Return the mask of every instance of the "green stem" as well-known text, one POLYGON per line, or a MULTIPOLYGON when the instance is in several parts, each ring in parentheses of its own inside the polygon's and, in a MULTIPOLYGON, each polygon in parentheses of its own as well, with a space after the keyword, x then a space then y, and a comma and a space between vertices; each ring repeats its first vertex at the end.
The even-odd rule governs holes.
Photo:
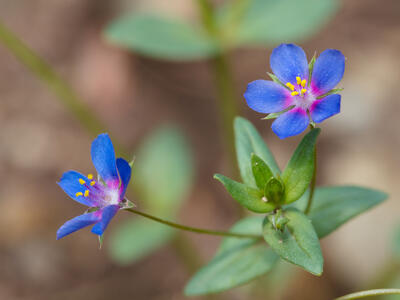
POLYGON ((317 148, 315 145, 314 154, 314 168, 311 182, 310 187, 310 192, 308 198, 307 206, 304 212, 306 215, 310 212, 313 200, 315 189, 316 182, 317 168, 317 148))
POLYGON ((391 295, 396 294, 400 294, 400 289, 374 289, 376 290, 371 290, 358 292, 343 296, 335 299, 336 300, 347 300, 358 299, 372 296, 391 295))
POLYGON ((59 98, 62 102, 83 125, 94 135, 105 131, 105 127, 102 123, 84 103, 63 79, 59 77, 57 73, 53 71, 52 67, 48 64, 28 47, 15 35, 2 24, 0 22, 0 42, 24 65, 29 69, 49 87, 59 98))
POLYGON ((222 128, 225 142, 225 146, 227 150, 232 168, 236 165, 233 123, 234 119, 239 111, 234 91, 234 83, 231 69, 230 68, 227 52, 224 46, 224 39, 216 23, 214 11, 212 6, 209 0, 197 0, 198 5, 202 20, 203 26, 210 36, 215 39, 220 48, 220 53, 215 56, 212 60, 212 64, 216 83, 217 95, 217 100, 222 123, 222 128))
POLYGON ((168 221, 140 211, 133 209, 127 209, 125 210, 152 220, 163 224, 177 229, 196 233, 203 234, 219 236, 233 237, 238 238, 245 238, 260 239, 261 237, 260 235, 246 234, 237 233, 222 231, 217 231, 198 228, 183 225, 168 221))

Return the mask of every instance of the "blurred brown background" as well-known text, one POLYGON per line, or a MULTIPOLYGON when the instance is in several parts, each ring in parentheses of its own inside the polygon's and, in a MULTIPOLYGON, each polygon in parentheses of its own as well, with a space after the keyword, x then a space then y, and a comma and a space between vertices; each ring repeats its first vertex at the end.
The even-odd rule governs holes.
MULTIPOLYGON (((99 251, 96 238, 85 230, 59 241, 55 240, 56 229, 65 221, 82 212, 82 207, 68 198, 55 183, 65 170, 76 169, 84 172, 92 170, 89 154, 91 138, 57 100, 54 95, 4 48, 0 47, 0 245, 0 299, 184 299, 182 290, 190 275, 171 247, 167 246, 141 261, 126 267, 120 267, 111 261, 105 250, 99 251)), ((208 62, 172 63, 136 56, 107 44, 100 33, 108 22, 125 11, 140 7, 189 19, 197 17, 192 2, 185 0, 100 1, 96 0, 22 0, 14 1, 0 0, 0 19, 60 72, 105 123, 116 138, 124 142, 124 146, 133 148, 153 129, 170 120, 180 125, 189 139, 195 156, 196 178, 194 187, 180 214, 181 223, 207 228, 226 229, 237 220, 237 207, 211 175, 227 170, 218 124, 213 79, 208 62)), ((329 299, 363 287, 376 277, 387 261, 392 227, 400 222, 399 186, 400 108, 398 88, 400 77, 400 1, 396 0, 344 0, 337 16, 315 36, 301 44, 309 56, 326 48, 340 49, 347 57, 346 72, 343 82, 342 113, 322 124, 323 132, 319 142, 319 184, 353 184, 368 185, 388 192, 391 198, 382 205, 348 223, 323 241, 323 250, 326 261, 324 275, 319 279, 296 269, 283 291, 276 291, 272 299, 329 299)), ((238 50, 230 56, 235 72, 236 89, 244 116, 250 118, 263 134, 283 167, 300 137, 280 141, 271 131, 269 122, 259 120, 261 116, 246 107, 242 95, 249 81, 266 77, 270 49, 238 50)), ((219 238, 187 234, 205 260, 210 259, 218 246, 219 238)), ((249 292, 249 285, 220 295, 218 299, 265 299, 261 293, 249 292)), ((110 226, 111 230, 121 219, 132 217, 121 213, 110 226)))

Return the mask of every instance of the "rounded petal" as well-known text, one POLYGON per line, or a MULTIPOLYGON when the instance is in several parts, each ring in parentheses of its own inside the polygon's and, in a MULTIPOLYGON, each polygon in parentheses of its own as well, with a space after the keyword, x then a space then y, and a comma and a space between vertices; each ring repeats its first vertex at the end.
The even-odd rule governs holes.
POLYGON ((315 101, 310 108, 310 112, 312 120, 317 123, 319 123, 332 116, 339 113, 340 112, 341 96, 338 94, 333 94, 328 96, 321 99, 315 101))
POLYGON ((104 133, 99 135, 92 143, 91 150, 91 154, 93 163, 97 171, 100 176, 109 186, 114 187, 119 185, 119 179, 116 165, 116 161, 114 148, 108 134, 104 133))
POLYGON ((270 59, 270 65, 273 72, 278 78, 282 83, 286 84, 287 82, 296 83, 296 77, 298 76, 304 79, 308 79, 308 63, 306 55, 302 48, 296 45, 292 44, 282 44, 273 50, 270 59))
POLYGON ((328 92, 334 88, 339 83, 343 76, 345 68, 345 58, 343 54, 338 50, 331 49, 327 49, 321 53, 315 62, 312 75, 311 86, 313 92, 316 96, 324 94, 328 92))
POLYGON ((279 116, 273 123, 271 127, 275 134, 281 139, 282 139, 299 134, 304 131, 307 127, 309 123, 309 118, 306 111, 301 108, 295 108, 279 116))
POLYGON ((101 236, 103 234, 112 218, 113 218, 118 211, 120 206, 116 205, 109 205, 102 209, 101 221, 94 225, 91 231, 93 233, 101 236))
POLYGON ((78 172, 74 171, 69 171, 64 173, 58 184, 64 191, 70 197, 76 201, 87 206, 94 207, 98 204, 89 197, 84 197, 83 195, 86 189, 86 187, 79 183, 79 179, 83 179, 86 183, 90 181, 87 177, 78 172), (82 194, 80 196, 76 196, 77 192, 82 194))
POLYGON ((84 214, 76 217, 70 220, 65 223, 58 229, 57 234, 57 240, 63 238, 63 237, 72 233, 85 227, 96 223, 100 221, 101 219, 101 212, 99 211, 94 211, 96 212, 88 213, 84 214))
POLYGON ((261 113, 270 113, 279 112, 285 109, 290 105, 292 101, 292 97, 287 89, 283 87, 277 83, 271 81, 263 80, 257 80, 248 84, 244 97, 249 107, 254 110, 261 113))
POLYGON ((125 194, 127 186, 128 186, 131 176, 131 168, 128 162, 122 158, 118 158, 116 161, 117 167, 121 181, 120 192, 120 197, 123 198, 125 194))

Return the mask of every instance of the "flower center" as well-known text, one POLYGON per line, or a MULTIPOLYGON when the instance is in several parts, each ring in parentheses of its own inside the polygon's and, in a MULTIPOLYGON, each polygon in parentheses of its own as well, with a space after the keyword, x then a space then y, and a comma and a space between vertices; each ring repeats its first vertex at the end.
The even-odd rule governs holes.
POLYGON ((297 76, 296 79, 296 84, 294 85, 287 81, 286 86, 292 91, 291 94, 294 98, 294 103, 296 107, 300 107, 306 110, 310 107, 313 102, 314 102, 315 98, 311 92, 306 89, 307 85, 307 80, 297 76))
POLYGON ((305 79, 301 79, 301 77, 297 76, 296 78, 296 82, 297 82, 296 86, 289 82, 286 83, 286 86, 292 91, 291 94, 292 96, 296 96, 300 95, 302 98, 307 92, 306 86, 307 84, 307 80, 305 79))

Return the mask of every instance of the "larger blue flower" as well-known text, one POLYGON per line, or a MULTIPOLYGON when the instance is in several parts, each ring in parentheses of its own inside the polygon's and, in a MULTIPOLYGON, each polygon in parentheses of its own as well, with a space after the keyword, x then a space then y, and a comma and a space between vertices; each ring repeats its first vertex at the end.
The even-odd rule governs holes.
POLYGON ((89 207, 89 212, 74 218, 68 221, 59 228, 57 232, 57 240, 80 229, 93 224, 92 233, 101 236, 107 227, 109 223, 119 209, 131 206, 124 197, 126 189, 131 177, 131 168, 128 162, 121 158, 116 159, 113 146, 108 134, 101 134, 92 142, 91 151, 92 161, 98 173, 98 180, 94 179, 92 174, 85 176, 75 171, 69 171, 64 174, 58 183, 61 188, 74 200, 89 207))
POLYGON ((258 80, 249 83, 244 96, 249 107, 258 112, 265 113, 276 113, 284 111, 272 124, 272 129, 281 139, 299 134, 305 130, 311 121, 318 123, 340 112, 341 96, 332 91, 343 77, 345 66, 345 58, 339 50, 329 49, 322 52, 310 70, 306 55, 302 48, 293 44, 282 44, 273 50, 270 59, 271 68, 276 77, 276 81, 258 80))

